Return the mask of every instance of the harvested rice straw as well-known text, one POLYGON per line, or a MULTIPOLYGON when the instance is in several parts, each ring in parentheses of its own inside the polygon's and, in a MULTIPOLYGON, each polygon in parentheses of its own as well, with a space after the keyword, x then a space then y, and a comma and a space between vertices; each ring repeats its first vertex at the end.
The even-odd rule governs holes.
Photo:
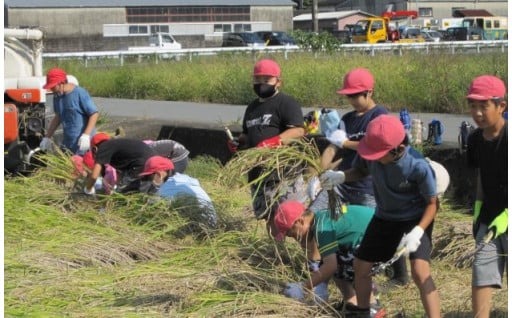
MULTIPOLYGON (((271 202, 267 202, 267 206, 270 207, 277 203, 279 198, 285 193, 289 184, 292 184, 301 174, 307 180, 314 175, 320 175, 323 171, 320 165, 320 153, 314 139, 307 139, 303 138, 294 142, 288 146, 284 146, 272 148, 252 148, 237 152, 234 158, 229 161, 219 175, 219 179, 228 184, 232 184, 240 181, 240 177, 248 174, 254 168, 258 166, 261 170, 259 177, 245 184, 254 187, 258 190, 265 190, 270 185, 272 189, 271 198, 271 202), (279 183, 268 183, 269 179, 274 180, 279 183)), ((329 199, 329 207, 332 219, 337 219, 341 209, 341 204, 334 190, 328 191, 329 199)))

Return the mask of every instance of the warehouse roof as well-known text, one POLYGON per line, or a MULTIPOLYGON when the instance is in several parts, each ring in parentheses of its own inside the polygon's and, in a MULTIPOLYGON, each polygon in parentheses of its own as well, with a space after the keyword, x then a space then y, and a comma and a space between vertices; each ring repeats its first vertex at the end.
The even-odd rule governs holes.
MULTIPOLYGON (((317 14, 317 19, 320 20, 336 19, 340 19, 351 16, 357 14, 363 15, 371 17, 375 16, 373 14, 358 10, 354 10, 350 11, 341 11, 325 12, 321 12, 317 14)), ((294 17, 293 20, 294 22, 301 21, 311 21, 312 19, 312 15, 313 14, 310 13, 306 14, 302 14, 294 17)))
POLYGON ((467 17, 482 16, 489 17, 494 16, 486 10, 470 9, 460 9, 458 10, 454 10, 454 17, 467 17))
POLYGON ((175 0, 171 1, 167 0, 146 0, 142 1, 138 0, 113 0, 109 1, 99 0, 5 0, 4 5, 8 7, 17 8, 63 8, 86 7, 140 7, 161 6, 165 7, 170 6, 294 6, 297 4, 290 0, 175 0))

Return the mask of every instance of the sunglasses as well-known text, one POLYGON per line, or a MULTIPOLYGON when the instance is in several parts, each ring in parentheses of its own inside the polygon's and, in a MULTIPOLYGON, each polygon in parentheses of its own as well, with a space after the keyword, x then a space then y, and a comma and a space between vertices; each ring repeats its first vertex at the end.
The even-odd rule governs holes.
POLYGON ((348 98, 358 98, 359 96, 363 96, 368 94, 368 91, 362 91, 364 92, 360 92, 352 94, 346 94, 345 96, 348 98))

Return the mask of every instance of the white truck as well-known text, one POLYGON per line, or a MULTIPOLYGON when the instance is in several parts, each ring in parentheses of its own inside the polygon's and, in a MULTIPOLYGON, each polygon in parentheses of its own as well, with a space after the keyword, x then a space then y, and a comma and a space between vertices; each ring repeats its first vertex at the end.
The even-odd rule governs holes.
POLYGON ((152 51, 165 50, 180 50, 183 46, 178 42, 177 42, 171 34, 167 33, 158 32, 150 35, 148 39, 148 46, 142 46, 128 47, 128 51, 143 51, 147 50, 152 51))

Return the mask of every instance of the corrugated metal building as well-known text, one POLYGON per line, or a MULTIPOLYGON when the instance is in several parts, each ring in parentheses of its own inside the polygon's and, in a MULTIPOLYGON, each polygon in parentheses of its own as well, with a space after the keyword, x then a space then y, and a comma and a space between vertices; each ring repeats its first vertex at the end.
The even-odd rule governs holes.
POLYGON ((216 46, 221 40, 223 32, 243 30, 243 31, 276 30, 288 31, 293 29, 293 10, 296 4, 290 0, 176 0, 172 1, 156 0, 137 1, 133 0, 82 0, 78 1, 60 0, 5 0, 4 5, 4 27, 38 27, 45 32, 45 52, 91 50, 117 50, 119 46, 138 45, 137 40, 145 37, 152 32, 158 31, 171 32, 186 47, 216 46))

